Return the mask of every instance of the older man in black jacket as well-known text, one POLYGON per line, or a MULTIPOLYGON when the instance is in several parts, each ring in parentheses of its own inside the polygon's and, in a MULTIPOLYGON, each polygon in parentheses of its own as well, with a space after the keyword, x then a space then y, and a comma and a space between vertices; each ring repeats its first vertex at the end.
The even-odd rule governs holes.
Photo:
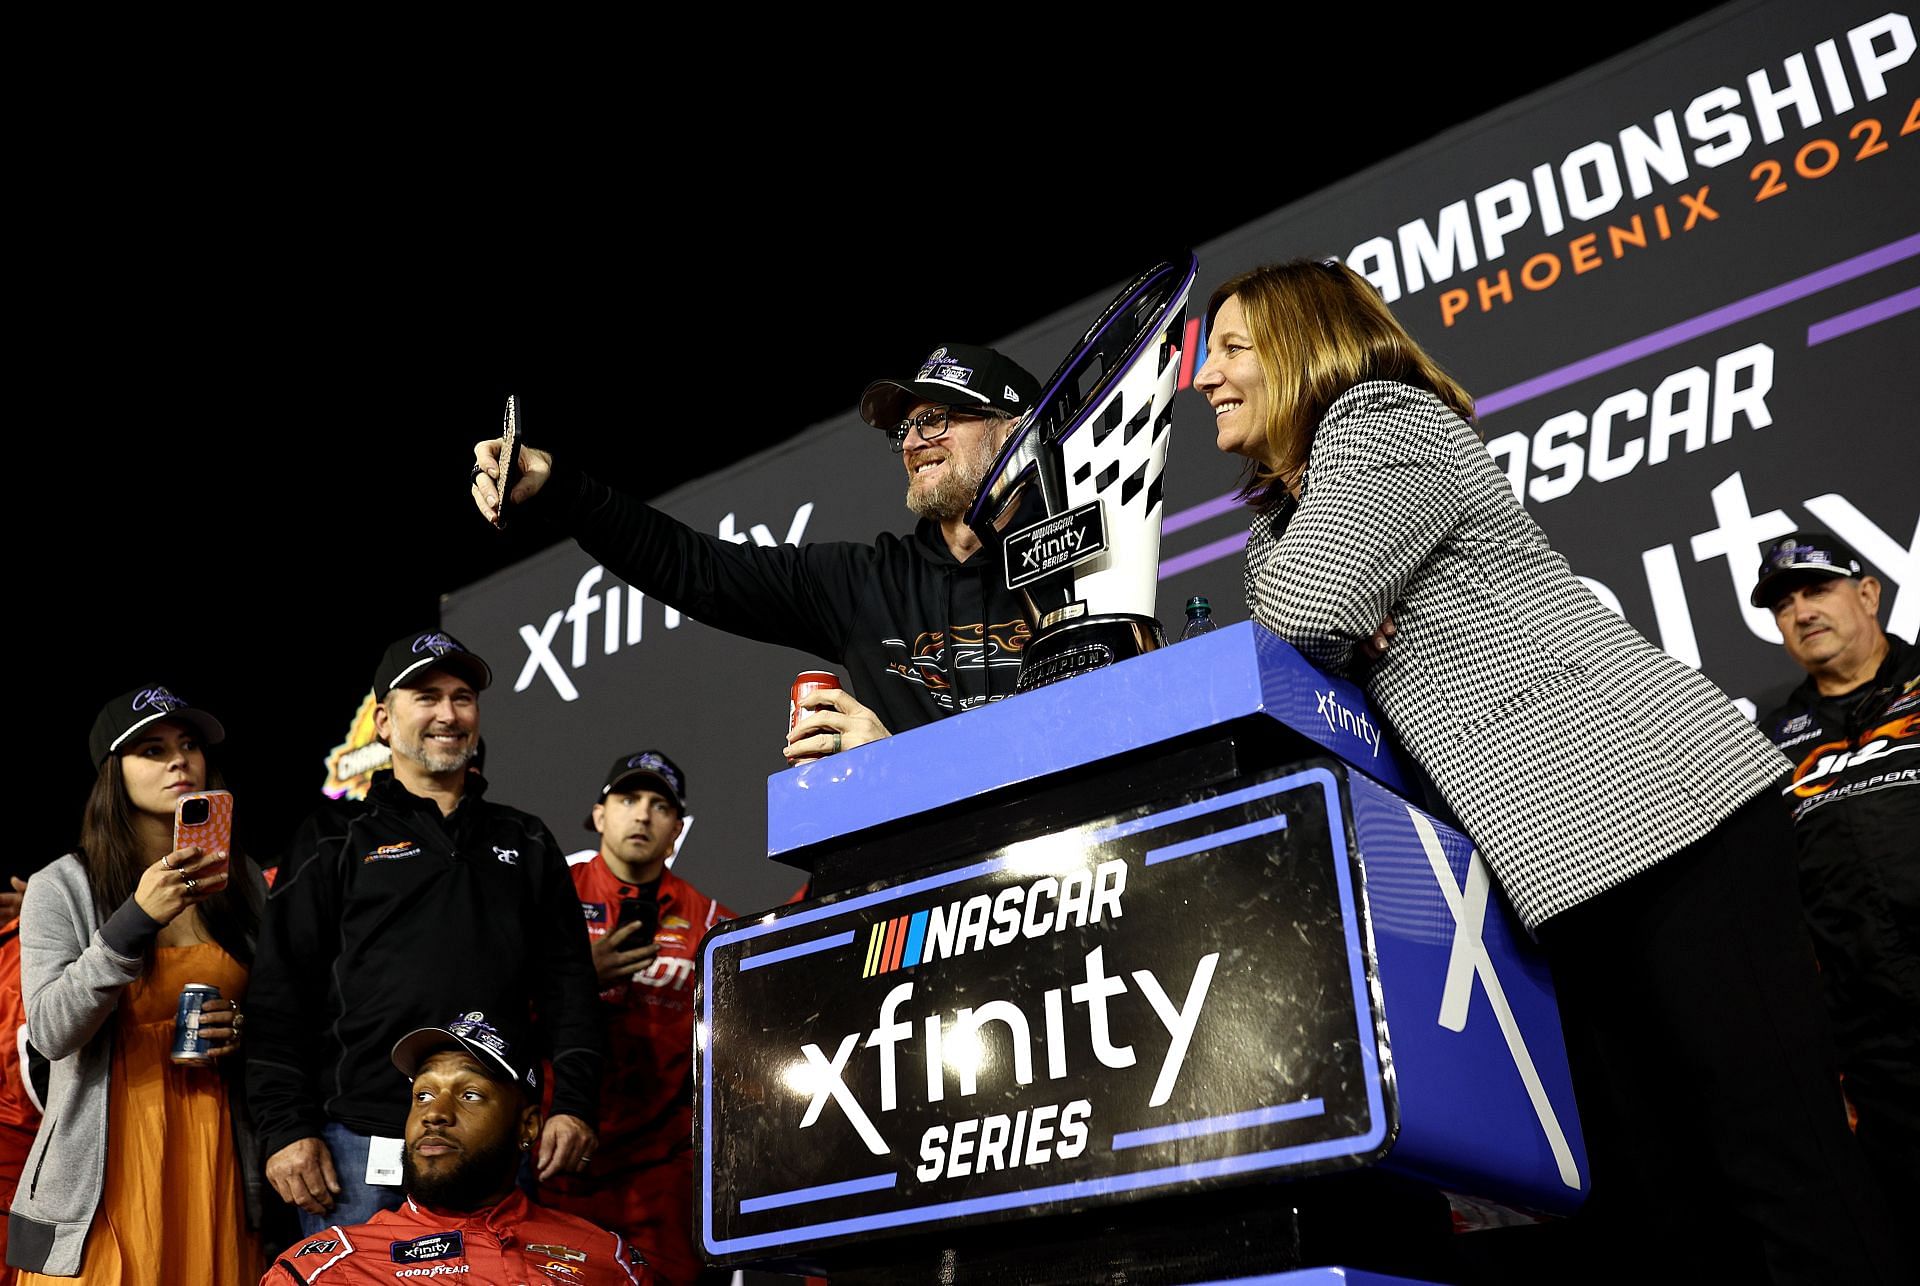
POLYGON ((544 1051, 554 1065, 554 1104, 535 1159, 542 1178, 583 1166, 592 1153, 601 1050, 596 981, 564 855, 540 819, 485 798, 486 782, 468 766, 478 748, 478 694, 491 680, 487 664, 444 632, 424 631, 396 640, 375 672, 376 729, 393 751, 393 771, 377 775, 366 799, 322 808, 296 836, 269 900, 250 987, 247 1088, 271 1183, 283 1199, 299 1207, 304 1231, 363 1221, 400 1203, 398 1144, 407 1114, 386 1055, 400 1036, 466 1006, 538 1021, 544 1051))
MULTIPOLYGON (((1787 797, 1799 852, 1800 885, 1849 1097, 1858 1116, 1857 1137, 1893 1210, 1909 1210, 1920 1197, 1920 859, 1920 650, 1884 630, 1878 618, 1882 586, 1851 547, 1824 531, 1793 532, 1767 546, 1750 602, 1773 611, 1787 651, 1808 677, 1758 725, 1795 764, 1787 797)), ((1920 1239, 1908 1225, 1909 1254, 1920 1264, 1920 1239)))

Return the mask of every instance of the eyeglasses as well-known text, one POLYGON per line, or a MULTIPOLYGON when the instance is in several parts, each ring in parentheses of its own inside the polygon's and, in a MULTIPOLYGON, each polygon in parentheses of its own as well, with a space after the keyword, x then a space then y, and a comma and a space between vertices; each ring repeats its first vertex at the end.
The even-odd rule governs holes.
POLYGON ((891 451, 897 454, 903 451, 905 442, 910 433, 917 429, 923 441, 930 443, 944 438, 954 423, 968 424, 984 422, 1005 418, 997 413, 981 413, 939 405, 902 421, 885 431, 891 451))

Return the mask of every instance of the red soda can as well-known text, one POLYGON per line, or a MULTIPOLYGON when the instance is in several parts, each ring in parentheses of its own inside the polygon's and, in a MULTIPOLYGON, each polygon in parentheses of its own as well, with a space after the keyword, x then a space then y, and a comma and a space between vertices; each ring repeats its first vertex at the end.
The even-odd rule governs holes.
MULTIPOLYGON (((836 676, 830 672, 808 671, 799 674, 792 683, 790 697, 789 732, 793 730, 803 713, 801 702, 812 693, 823 690, 839 690, 841 686, 836 676)), ((819 758, 817 754, 795 757, 799 759, 819 758)))

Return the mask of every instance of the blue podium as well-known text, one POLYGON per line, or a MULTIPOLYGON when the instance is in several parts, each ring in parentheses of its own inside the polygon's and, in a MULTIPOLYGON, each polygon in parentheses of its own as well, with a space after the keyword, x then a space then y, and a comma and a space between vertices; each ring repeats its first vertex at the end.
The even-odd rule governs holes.
POLYGON ((1440 1193, 1539 1212, 1570 1213, 1586 1195, 1587 1169, 1548 971, 1495 891, 1468 838, 1418 803, 1422 787, 1355 685, 1320 673, 1270 633, 1246 623, 784 773, 769 780, 769 856, 813 872, 813 899, 718 927, 702 944, 695 1076, 698 1240, 714 1263, 826 1267, 839 1280, 1069 1280, 1151 1261, 1163 1280, 1208 1281, 1318 1268, 1307 1210, 1340 1207, 1329 1223, 1380 1232, 1447 1206, 1440 1193))

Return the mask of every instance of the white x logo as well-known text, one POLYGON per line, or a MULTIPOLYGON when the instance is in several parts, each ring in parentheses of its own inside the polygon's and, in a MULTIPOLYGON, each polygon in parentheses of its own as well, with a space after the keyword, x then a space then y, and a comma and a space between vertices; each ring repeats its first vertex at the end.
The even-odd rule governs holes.
POLYGON ((890 1150, 864 1111, 842 1082, 841 1074, 859 1038, 855 1032, 844 1039, 830 1065, 819 1045, 808 1043, 802 1047, 811 1077, 812 1099, 799 1127, 803 1129, 816 1124, 829 1096, 838 1103, 862 1140, 874 1155, 888 1155, 890 1150))
POLYGON ((1580 1188, 1579 1174, 1568 1141, 1550 1102, 1482 937, 1489 897, 1490 875, 1476 848, 1470 855, 1464 888, 1455 885, 1451 867, 1430 820, 1410 807, 1409 815, 1456 925, 1438 1020, 1445 1029, 1458 1032, 1466 1027, 1474 977, 1479 978, 1554 1156, 1562 1182, 1570 1188, 1580 1188))

